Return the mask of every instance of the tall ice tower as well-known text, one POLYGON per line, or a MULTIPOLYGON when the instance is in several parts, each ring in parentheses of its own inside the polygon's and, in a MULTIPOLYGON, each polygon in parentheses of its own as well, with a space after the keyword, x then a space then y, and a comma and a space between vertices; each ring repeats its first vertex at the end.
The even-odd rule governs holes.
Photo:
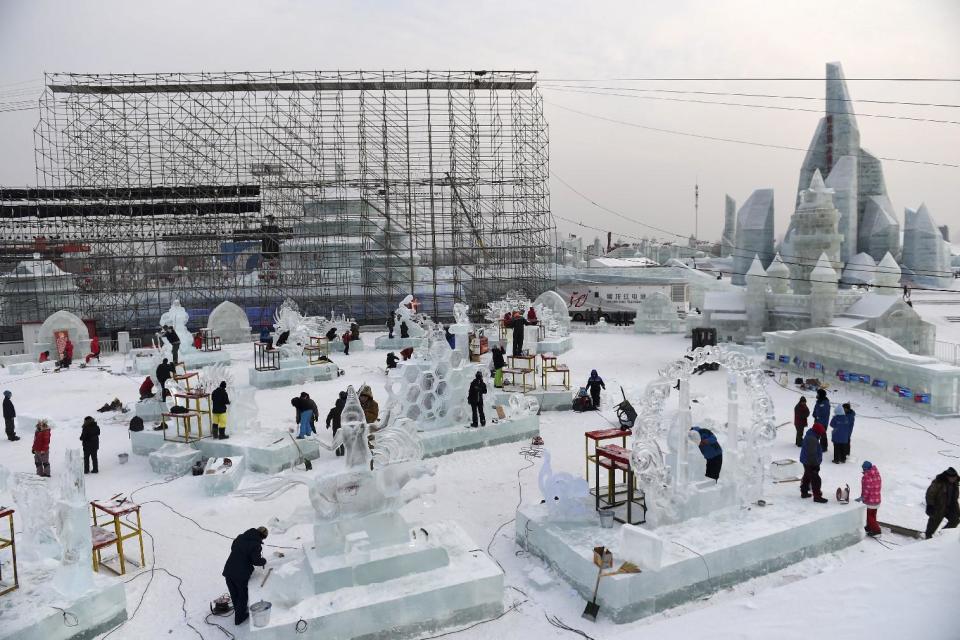
POLYGON ((810 294, 810 274, 823 254, 838 274, 842 268, 840 258, 843 235, 838 232, 838 224, 841 216, 833 201, 834 190, 826 187, 819 171, 815 169, 808 188, 800 192, 800 202, 791 219, 793 256, 789 261, 793 292, 799 294, 810 294))

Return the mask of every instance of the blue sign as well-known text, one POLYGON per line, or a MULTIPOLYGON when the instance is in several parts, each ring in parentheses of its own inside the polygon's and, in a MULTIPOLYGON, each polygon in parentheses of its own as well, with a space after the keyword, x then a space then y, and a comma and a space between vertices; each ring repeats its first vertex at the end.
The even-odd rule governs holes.
POLYGON ((779 355, 779 361, 782 363, 787 364, 791 361, 788 355, 781 355, 780 357, 779 355))
POLYGON ((767 352, 766 355, 766 359, 769 360, 774 360, 775 358, 775 353, 773 352, 767 352))

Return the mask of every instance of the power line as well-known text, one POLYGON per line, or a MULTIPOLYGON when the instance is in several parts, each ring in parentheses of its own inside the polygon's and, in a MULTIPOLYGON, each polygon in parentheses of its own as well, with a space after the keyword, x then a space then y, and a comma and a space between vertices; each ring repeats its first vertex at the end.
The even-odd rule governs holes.
POLYGON ((692 95, 703 95, 733 97, 748 97, 778 99, 807 100, 808 101, 861 103, 908 106, 940 107, 945 108, 960 108, 960 104, 915 102, 909 101, 879 100, 869 99, 829 98, 818 96, 809 96, 770 94, 738 92, 723 92, 688 90, 621 87, 599 87, 591 85, 577 85, 557 84, 558 87, 587 88, 598 90, 614 90, 647 93, 658 93, 692 95))
POLYGON ((589 90, 576 88, 545 87, 545 89, 555 91, 580 94, 630 98, 644 100, 676 102, 760 109, 783 111, 789 111, 815 113, 823 113, 833 115, 854 115, 860 117, 868 117, 884 119, 901 120, 939 124, 960 125, 960 121, 947 120, 906 116, 864 113, 852 114, 842 111, 833 111, 799 107, 754 104, 734 102, 715 101, 691 99, 636 95, 589 90))
MULTIPOLYGON (((540 81, 589 82, 657 82, 664 81, 675 82, 698 81, 708 82, 717 81, 729 82, 738 81, 759 81, 764 82, 787 81, 820 81, 833 80, 837 78, 817 77, 782 76, 780 77, 623 77, 601 78, 541 78, 540 81)), ((867 81, 882 82, 912 82, 949 83, 960 82, 960 78, 930 77, 893 77, 887 78, 873 77, 852 78, 848 77, 843 80, 849 82, 863 82, 867 81)))
MULTIPOLYGON (((750 141, 732 138, 713 136, 651 126, 620 120, 578 110, 545 100, 544 103, 579 115, 629 127, 686 137, 732 143, 758 147, 805 152, 805 148, 750 141)), ((911 164, 955 168, 960 168, 960 164, 886 157, 877 157, 881 160, 911 164)))

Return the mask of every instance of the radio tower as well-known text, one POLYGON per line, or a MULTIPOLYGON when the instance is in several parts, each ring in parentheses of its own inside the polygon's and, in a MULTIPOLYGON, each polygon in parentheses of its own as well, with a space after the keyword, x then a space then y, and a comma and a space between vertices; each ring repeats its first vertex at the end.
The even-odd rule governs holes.
POLYGON ((698 178, 695 182, 695 221, 694 238, 698 241, 698 219, 699 197, 699 193, 698 178))

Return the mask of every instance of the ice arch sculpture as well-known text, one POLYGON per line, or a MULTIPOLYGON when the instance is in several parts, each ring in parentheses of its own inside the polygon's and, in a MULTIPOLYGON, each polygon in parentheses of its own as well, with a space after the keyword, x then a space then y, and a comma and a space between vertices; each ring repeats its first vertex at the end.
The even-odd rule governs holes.
POLYGON ((765 473, 770 461, 770 448, 776 436, 773 402, 766 390, 765 376, 748 356, 717 346, 709 346, 696 349, 666 367, 658 379, 648 384, 641 400, 634 405, 639 407, 631 459, 640 486, 646 497, 648 522, 653 526, 689 519, 722 507, 754 502, 761 498, 765 473), (690 469, 692 451, 689 433, 692 422, 689 385, 690 376, 700 365, 717 363, 727 371, 727 424, 709 424, 724 448, 723 470, 719 483, 699 481, 699 472, 690 469), (671 420, 664 420, 667 401, 679 380, 679 405, 671 420), (739 393, 745 393, 750 415, 742 419, 739 414, 739 393), (706 492, 713 494, 708 500, 699 495, 706 492))

